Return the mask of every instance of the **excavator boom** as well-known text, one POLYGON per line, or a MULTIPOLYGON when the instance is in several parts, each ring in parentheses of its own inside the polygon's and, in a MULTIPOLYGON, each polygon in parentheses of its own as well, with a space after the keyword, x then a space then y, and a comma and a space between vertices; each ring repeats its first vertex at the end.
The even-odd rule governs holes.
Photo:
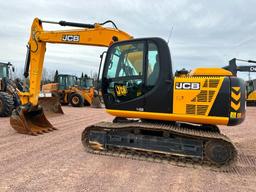
POLYGON ((113 42, 132 39, 132 36, 118 29, 112 21, 107 21, 103 23, 89 24, 67 22, 63 21, 57 22, 45 21, 35 18, 31 27, 31 32, 28 44, 24 75, 26 78, 30 76, 29 91, 27 92, 22 92, 19 94, 21 102, 21 106, 13 112, 10 121, 13 128, 17 130, 17 132, 22 133, 35 135, 39 133, 46 132, 53 130, 53 127, 45 116, 42 108, 38 106, 38 102, 40 91, 40 86, 42 75, 46 46, 47 43, 70 44, 81 45, 102 46, 106 47, 110 46, 113 42), (67 30, 47 31, 43 30, 43 23, 58 24, 62 26, 78 27, 79 28, 67 30), (112 23, 115 27, 113 28, 102 27, 108 23, 112 23))

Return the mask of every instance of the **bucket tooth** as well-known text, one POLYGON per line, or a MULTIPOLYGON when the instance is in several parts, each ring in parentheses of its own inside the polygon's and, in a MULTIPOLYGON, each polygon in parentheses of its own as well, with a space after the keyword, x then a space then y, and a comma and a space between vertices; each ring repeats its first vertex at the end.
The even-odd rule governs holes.
POLYGON ((53 126, 47 119, 45 116, 42 108, 38 107, 32 110, 28 110, 21 106, 20 108, 14 110, 10 119, 10 123, 11 125, 18 133, 32 135, 36 135, 46 133, 53 130, 57 130, 53 126))

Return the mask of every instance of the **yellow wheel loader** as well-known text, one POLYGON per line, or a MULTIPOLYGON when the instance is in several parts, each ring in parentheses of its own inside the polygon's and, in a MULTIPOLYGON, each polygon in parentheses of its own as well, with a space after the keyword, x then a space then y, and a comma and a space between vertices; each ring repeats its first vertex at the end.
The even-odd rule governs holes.
MULTIPOLYGON (((82 143, 87 151, 99 154, 119 156, 137 156, 147 158, 160 158, 168 161, 173 159, 204 163, 220 167, 230 165, 235 161, 237 154, 235 147, 229 139, 221 133, 217 125, 235 126, 243 122, 245 118, 245 83, 242 79, 235 76, 229 71, 221 68, 200 68, 192 70, 187 76, 177 77, 173 75, 173 68, 168 43, 160 38, 146 38, 134 39, 129 35, 121 31, 115 26, 111 29, 102 27, 105 23, 92 25, 88 24, 65 22, 47 22, 67 26, 78 27, 82 29, 59 31, 44 31, 41 24, 45 22, 36 18, 32 25, 27 66, 30 66, 30 87, 29 92, 25 93, 21 99, 22 105, 15 110, 11 118, 11 126, 20 133, 35 134, 50 130, 54 128, 44 116, 43 112, 38 106, 37 98, 40 88, 40 82, 46 43, 86 44, 94 45, 109 46, 105 61, 102 67, 101 84, 102 93, 107 112, 116 118, 111 122, 102 122, 86 127, 82 134, 82 143)), ((27 67, 25 74, 29 72, 27 67)))
POLYGON ((94 91, 93 87, 85 85, 90 82, 82 82, 86 80, 81 81, 81 80, 78 82, 78 77, 74 76, 75 75, 61 74, 57 74, 54 79, 55 83, 53 83, 47 84, 42 86, 42 92, 45 93, 54 93, 58 95, 60 99, 60 101, 62 105, 66 105, 70 104, 74 107, 90 106, 92 102, 94 95, 94 91), (81 86, 78 84, 79 83, 81 83, 81 86))
POLYGON ((89 77, 85 74, 85 75, 82 74, 80 78, 79 77, 77 85, 78 83, 79 88, 89 93, 90 93, 90 99, 91 97, 90 105, 91 107, 96 108, 102 108, 102 104, 103 104, 101 92, 97 89, 95 88, 95 84, 94 79, 93 79, 89 77))

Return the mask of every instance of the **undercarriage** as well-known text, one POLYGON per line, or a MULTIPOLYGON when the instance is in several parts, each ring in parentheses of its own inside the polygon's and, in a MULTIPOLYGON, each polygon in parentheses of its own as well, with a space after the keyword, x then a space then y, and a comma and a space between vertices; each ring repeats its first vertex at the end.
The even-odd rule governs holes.
POLYGON ((87 127, 82 134, 82 142, 86 150, 92 153, 117 156, 138 157, 144 160, 150 160, 155 159, 167 161, 172 161, 189 162, 208 165, 216 167, 229 167, 235 162, 237 154, 235 147, 225 135, 221 134, 219 130, 216 126, 202 125, 203 126, 189 124, 158 122, 148 122, 140 121, 136 122, 132 121, 114 121, 114 123, 108 122, 103 122, 87 127))

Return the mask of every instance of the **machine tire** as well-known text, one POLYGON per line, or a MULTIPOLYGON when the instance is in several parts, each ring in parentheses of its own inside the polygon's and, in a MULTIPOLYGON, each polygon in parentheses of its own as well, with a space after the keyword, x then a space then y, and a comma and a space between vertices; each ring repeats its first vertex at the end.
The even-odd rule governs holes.
POLYGON ((90 106, 90 103, 86 100, 84 100, 84 106, 90 106))
POLYGON ((79 94, 77 93, 75 93, 71 95, 70 98, 69 102, 70 102, 73 107, 80 107, 84 106, 84 98, 79 94))
POLYGON ((14 107, 14 101, 12 96, 7 93, 3 92, 0 92, 0 117, 6 117, 10 116, 14 107))

